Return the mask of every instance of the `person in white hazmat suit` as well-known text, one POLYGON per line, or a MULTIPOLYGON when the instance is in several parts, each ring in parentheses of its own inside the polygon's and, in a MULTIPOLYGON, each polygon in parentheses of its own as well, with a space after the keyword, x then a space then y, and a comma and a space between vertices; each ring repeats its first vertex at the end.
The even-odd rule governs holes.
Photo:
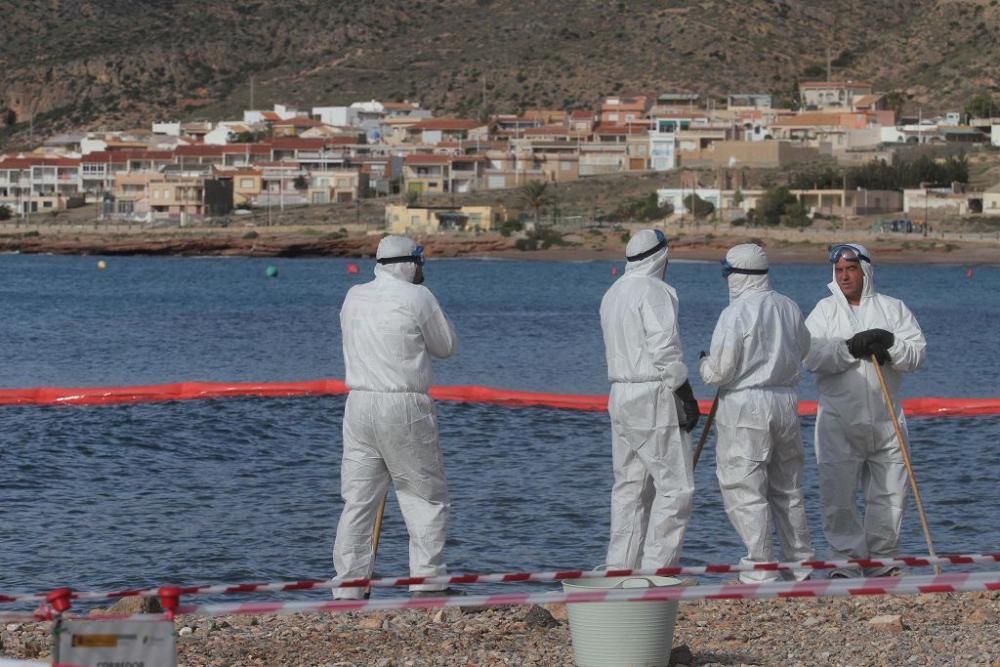
POLYGON ((609 398, 614 478, 611 502, 610 542, 605 563, 614 568, 657 568, 678 565, 690 513, 694 485, 689 432, 695 428, 699 414, 683 360, 677 320, 678 302, 675 291, 664 281, 668 253, 666 237, 658 230, 641 230, 628 242, 626 271, 603 296, 600 313, 611 390, 609 398))
MULTIPOLYGON (((798 411, 799 368, 810 346, 810 335, 797 304, 771 288, 768 275, 769 265, 764 249, 754 243, 731 247, 721 265, 731 301, 721 314, 713 333, 709 354, 702 353, 699 370, 704 383, 718 388, 716 470, 728 517, 748 550, 742 564, 773 561, 773 535, 775 527, 785 561, 810 560, 814 555, 805 513, 802 489, 804 455, 798 411)), ((770 571, 740 572, 740 582, 747 583, 778 580, 779 572, 770 571)), ((795 580, 807 579, 811 571, 805 569, 793 572, 795 580)))
MULTIPOLYGON (((392 483, 409 535, 410 576, 432 576, 445 574, 444 550, 449 508, 449 500, 439 443, 435 409, 428 392, 431 381, 431 357, 446 358, 456 352, 457 340, 453 327, 430 290, 423 286, 423 248, 404 236, 386 236, 378 245, 374 280, 349 289, 340 313, 348 390, 344 416, 341 491, 344 504, 332 553, 338 581, 372 576, 372 534, 379 505, 392 483)), ((413 595, 439 595, 455 592, 440 585, 410 586, 413 595)), ((362 598, 363 588, 334 588, 336 598, 362 598)))
MULTIPOLYGON (((871 255, 863 245, 842 243, 831 248, 830 261, 833 266, 833 281, 827 285, 832 295, 820 300, 805 322, 813 338, 804 366, 818 375, 819 403, 815 433, 815 442, 824 532, 834 559, 891 557, 896 553, 907 489, 907 474, 891 418, 883 399, 879 380, 871 358, 875 355, 885 377, 903 433, 907 431, 902 409, 897 399, 902 374, 920 368, 926 357, 926 340, 912 312, 899 300, 876 292, 871 255), (862 486, 866 503, 863 518, 857 509, 856 492, 862 486)), ((897 568, 877 568, 865 573, 874 577, 894 574, 897 568)), ((857 576, 858 569, 835 570, 830 576, 857 576)))

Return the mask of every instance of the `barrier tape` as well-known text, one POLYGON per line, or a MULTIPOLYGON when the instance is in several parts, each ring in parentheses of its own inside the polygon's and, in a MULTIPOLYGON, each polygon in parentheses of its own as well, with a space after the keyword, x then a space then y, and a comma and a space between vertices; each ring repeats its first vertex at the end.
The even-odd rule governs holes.
MULTIPOLYGON (((725 565, 683 566, 648 569, 564 570, 530 573, 469 574, 344 580, 303 580, 286 582, 221 584, 176 587, 178 594, 186 596, 209 594, 234 594, 297 591, 320 589, 370 587, 398 587, 416 585, 450 585, 488 583, 553 582, 585 578, 601 578, 625 576, 693 576, 735 573, 752 571, 823 570, 854 567, 873 568, 894 566, 913 567, 928 567, 936 565, 967 565, 1000 563, 1000 552, 989 554, 969 554, 945 556, 906 556, 883 559, 816 560, 725 565)), ((75 600, 103 600, 127 597, 154 597, 160 594, 160 588, 107 591, 69 591, 69 598, 75 600)), ((0 594, 0 602, 45 601, 52 593, 19 593, 15 594, 0 594)))
MULTIPOLYGON (((0 405, 100 405, 236 397, 290 397, 346 394, 348 389, 343 381, 334 378, 308 381, 269 383, 224 383, 186 382, 157 385, 108 387, 0 389, 0 405)), ((545 407, 585 411, 607 411, 608 398, 604 395, 582 395, 519 391, 469 385, 432 387, 429 393, 435 400, 523 407, 545 407)), ((946 398, 927 397, 902 400, 902 404, 908 416, 973 416, 1000 415, 1000 397, 980 398, 946 398)), ((817 405, 816 401, 801 401, 798 413, 803 416, 816 415, 817 405)), ((711 401, 704 400, 698 402, 703 413, 710 409, 711 401)))
MULTIPOLYGON (((800 582, 771 582, 755 584, 723 584, 699 586, 668 586, 648 588, 629 588, 571 592, 522 593, 426 598, 335 600, 319 602, 257 602, 178 606, 175 613, 208 617, 243 615, 283 615, 303 613, 393 610, 398 609, 434 609, 456 607, 475 607, 484 608, 501 606, 668 600, 686 601, 705 600, 731 600, 932 594, 989 591, 1000 591, 1000 571, 980 573, 956 573, 940 575, 869 578, 809 580, 800 582)), ((0 613, 0 621, 15 619, 14 615, 0 613)), ((134 618, 129 616, 112 618, 134 618)))

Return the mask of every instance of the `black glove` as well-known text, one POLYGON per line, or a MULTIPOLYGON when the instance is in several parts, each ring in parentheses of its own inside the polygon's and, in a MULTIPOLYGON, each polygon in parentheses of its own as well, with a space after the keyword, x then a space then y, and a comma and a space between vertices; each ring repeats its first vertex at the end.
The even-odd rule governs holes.
POLYGON ((895 340, 894 334, 883 329, 870 329, 856 334, 851 338, 847 340, 848 349, 852 356, 859 359, 867 358, 875 353, 871 346, 876 345, 882 348, 883 353, 890 348, 894 344, 895 340))
POLYGON ((877 361, 880 366, 884 366, 891 359, 887 349, 880 343, 876 341, 869 348, 870 354, 875 356, 877 361))
POLYGON ((709 355, 703 350, 699 352, 699 359, 702 359, 709 355))
POLYGON ((685 381, 686 382, 674 391, 675 395, 682 403, 684 415, 679 424, 683 430, 689 433, 695 429, 700 417, 700 410, 689 382, 685 381))

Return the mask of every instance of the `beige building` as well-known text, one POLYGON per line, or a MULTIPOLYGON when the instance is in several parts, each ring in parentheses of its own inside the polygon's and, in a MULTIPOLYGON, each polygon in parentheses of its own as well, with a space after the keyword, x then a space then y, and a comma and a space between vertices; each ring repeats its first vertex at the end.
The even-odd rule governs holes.
POLYGON ((693 150, 678 150, 678 161, 682 167, 698 168, 711 167, 748 167, 773 168, 796 163, 815 162, 826 158, 819 149, 783 141, 760 141, 756 142, 736 141, 715 141, 704 148, 693 150))
POLYGON ((386 230, 392 234, 432 234, 444 231, 471 231, 475 230, 486 231, 492 229, 498 224, 506 220, 506 212, 503 207, 483 206, 423 206, 387 205, 385 210, 386 230))
POLYGON ((983 213, 992 216, 1000 216, 1000 183, 985 190, 983 194, 983 213))
POLYGON ((362 174, 360 169, 338 169, 340 170, 310 171, 308 192, 309 204, 325 204, 335 202, 347 202, 354 201, 362 197, 368 186, 368 174, 362 174))

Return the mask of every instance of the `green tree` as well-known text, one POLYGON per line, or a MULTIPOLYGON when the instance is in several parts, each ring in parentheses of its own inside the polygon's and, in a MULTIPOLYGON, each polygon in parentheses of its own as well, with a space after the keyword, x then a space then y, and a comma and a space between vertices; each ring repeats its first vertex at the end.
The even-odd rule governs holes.
POLYGON ((710 202, 703 199, 696 194, 692 193, 684 198, 684 207, 696 218, 704 218, 710 216, 715 210, 715 206, 710 202))
POLYGON ((305 176, 300 174, 293 180, 293 185, 296 190, 306 190, 308 187, 308 181, 305 176))
POLYGON ((533 180, 524 184, 520 190, 521 197, 525 205, 534 211, 534 219, 537 225, 539 220, 540 210, 549 203, 550 197, 547 188, 548 184, 545 181, 533 180))
POLYGON ((765 225, 772 226, 776 226, 780 224, 782 220, 782 216, 786 214, 786 206, 797 204, 796 198, 791 193, 787 186, 772 187, 768 189, 758 203, 757 208, 757 214, 754 218, 759 218, 765 225))
POLYGON ((784 207, 784 214, 782 217, 783 225, 795 228, 802 228, 812 225, 812 220, 808 215, 806 208, 800 202, 796 201, 793 203, 787 203, 784 207))
POLYGON ((894 90, 885 94, 883 99, 887 108, 893 111, 895 114, 897 121, 901 115, 905 106, 907 98, 904 92, 898 90, 894 90))
POLYGON ((991 118, 996 113, 1000 113, 1000 101, 994 100, 991 95, 984 93, 980 93, 973 96, 967 103, 964 110, 967 115, 974 118, 991 118))
POLYGON ((4 205, 0 205, 0 220, 6 220, 10 219, 12 215, 11 211, 8 207, 4 205))

